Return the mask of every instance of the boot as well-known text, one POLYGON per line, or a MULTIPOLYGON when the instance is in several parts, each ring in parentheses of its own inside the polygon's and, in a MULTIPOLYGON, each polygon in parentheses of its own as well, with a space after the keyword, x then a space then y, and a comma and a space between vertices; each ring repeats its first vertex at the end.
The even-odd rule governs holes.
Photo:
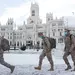
POLYGON ((35 69, 40 70, 41 70, 41 67, 39 65, 38 67, 34 67, 35 69))
POLYGON ((70 71, 75 71, 75 69, 74 69, 70 71))
POLYGON ((75 71, 75 66, 73 70, 70 71, 75 71))
POLYGON ((66 71, 72 68, 70 67, 72 66, 69 66, 64 70, 66 71))
POLYGON ((55 71, 53 70, 55 69, 51 68, 47 71, 55 71))
POLYGON ((11 68, 11 72, 12 74, 15 68, 15 66, 12 66, 11 68))

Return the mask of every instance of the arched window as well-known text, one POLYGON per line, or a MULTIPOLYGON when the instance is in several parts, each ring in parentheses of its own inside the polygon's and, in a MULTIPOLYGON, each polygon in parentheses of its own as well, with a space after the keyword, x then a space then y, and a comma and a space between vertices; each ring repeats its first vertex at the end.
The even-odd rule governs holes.
POLYGON ((35 16, 35 10, 32 10, 32 16, 35 16))
POLYGON ((19 42, 17 42, 17 46, 19 46, 19 42))
POLYGON ((62 36, 62 32, 60 32, 60 36, 62 36))

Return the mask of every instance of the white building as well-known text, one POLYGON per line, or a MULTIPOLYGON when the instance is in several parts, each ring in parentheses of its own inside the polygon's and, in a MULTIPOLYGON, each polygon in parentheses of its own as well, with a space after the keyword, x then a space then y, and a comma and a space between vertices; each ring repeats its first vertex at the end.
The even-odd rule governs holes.
POLYGON ((27 20, 27 24, 25 24, 25 21, 23 25, 19 26, 17 30, 13 30, 13 26, 14 24, 13 19, 9 18, 11 19, 8 19, 7 24, 5 26, 1 25, 0 26, 0 33, 1 35, 5 35, 5 36, 9 41, 11 46, 16 45, 16 47, 19 47, 24 44, 24 45, 28 45, 30 43, 33 45, 35 45, 39 40, 40 46, 42 43, 40 38, 38 38, 38 33, 41 32, 46 36, 55 38, 57 41, 57 43, 63 43, 63 39, 62 38, 64 31, 64 25, 63 18, 59 19, 55 18, 57 19, 53 19, 53 14, 51 13, 47 13, 46 16, 46 23, 44 24, 43 25, 42 21, 39 16, 39 5, 36 3, 32 4, 31 3, 30 14, 30 15, 27 20))
POLYGON ((0 34, 1 36, 5 36, 5 39, 6 37, 9 41, 10 45, 13 45, 13 38, 14 40, 13 35, 13 26, 14 24, 13 19, 10 18, 10 20, 9 18, 6 24, 7 25, 0 25, 0 34))
POLYGON ((63 18, 57 19, 57 16, 56 19, 53 19, 53 14, 51 13, 47 13, 46 17, 46 21, 47 29, 46 28, 47 32, 47 36, 50 37, 48 36, 55 38, 57 41, 57 43, 62 43, 63 42, 63 38, 62 37, 64 34, 64 23, 63 18))

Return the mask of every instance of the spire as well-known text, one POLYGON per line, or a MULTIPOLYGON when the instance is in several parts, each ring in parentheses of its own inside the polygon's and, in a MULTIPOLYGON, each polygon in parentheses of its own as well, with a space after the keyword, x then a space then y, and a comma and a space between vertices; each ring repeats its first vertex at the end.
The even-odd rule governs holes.
POLYGON ((13 25, 13 18, 8 18, 7 24, 9 25, 13 25))

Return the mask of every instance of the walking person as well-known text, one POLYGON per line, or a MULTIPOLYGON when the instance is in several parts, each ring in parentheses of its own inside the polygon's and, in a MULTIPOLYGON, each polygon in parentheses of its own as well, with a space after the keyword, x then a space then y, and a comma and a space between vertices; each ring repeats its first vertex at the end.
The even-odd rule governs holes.
POLYGON ((70 30, 66 29, 65 32, 65 37, 64 42, 65 40, 65 45, 64 52, 65 52, 63 56, 63 61, 64 59, 66 66, 67 64, 67 68, 64 70, 68 70, 72 68, 67 58, 70 54, 71 55, 74 65, 74 72, 75 70, 75 38, 71 33, 70 35, 70 30))
POLYGON ((71 35, 70 37, 71 43, 71 47, 70 47, 69 51, 71 54, 72 59, 74 67, 74 69, 71 71, 75 71, 75 37, 74 35, 71 35))
POLYGON ((54 71, 54 65, 51 52, 52 51, 50 42, 49 41, 48 37, 46 37, 42 34, 44 33, 39 33, 38 35, 41 39, 42 37, 43 45, 43 50, 39 58, 39 65, 37 67, 33 67, 36 68, 34 69, 41 70, 42 62, 45 56, 46 56, 51 66, 49 70, 47 71, 54 71))
POLYGON ((5 66, 11 70, 11 72, 12 74, 15 68, 15 66, 11 65, 4 61, 4 59, 3 55, 5 50, 10 48, 7 46, 9 46, 8 43, 9 41, 2 36, 2 38, 0 35, 0 64, 4 65, 5 66))

